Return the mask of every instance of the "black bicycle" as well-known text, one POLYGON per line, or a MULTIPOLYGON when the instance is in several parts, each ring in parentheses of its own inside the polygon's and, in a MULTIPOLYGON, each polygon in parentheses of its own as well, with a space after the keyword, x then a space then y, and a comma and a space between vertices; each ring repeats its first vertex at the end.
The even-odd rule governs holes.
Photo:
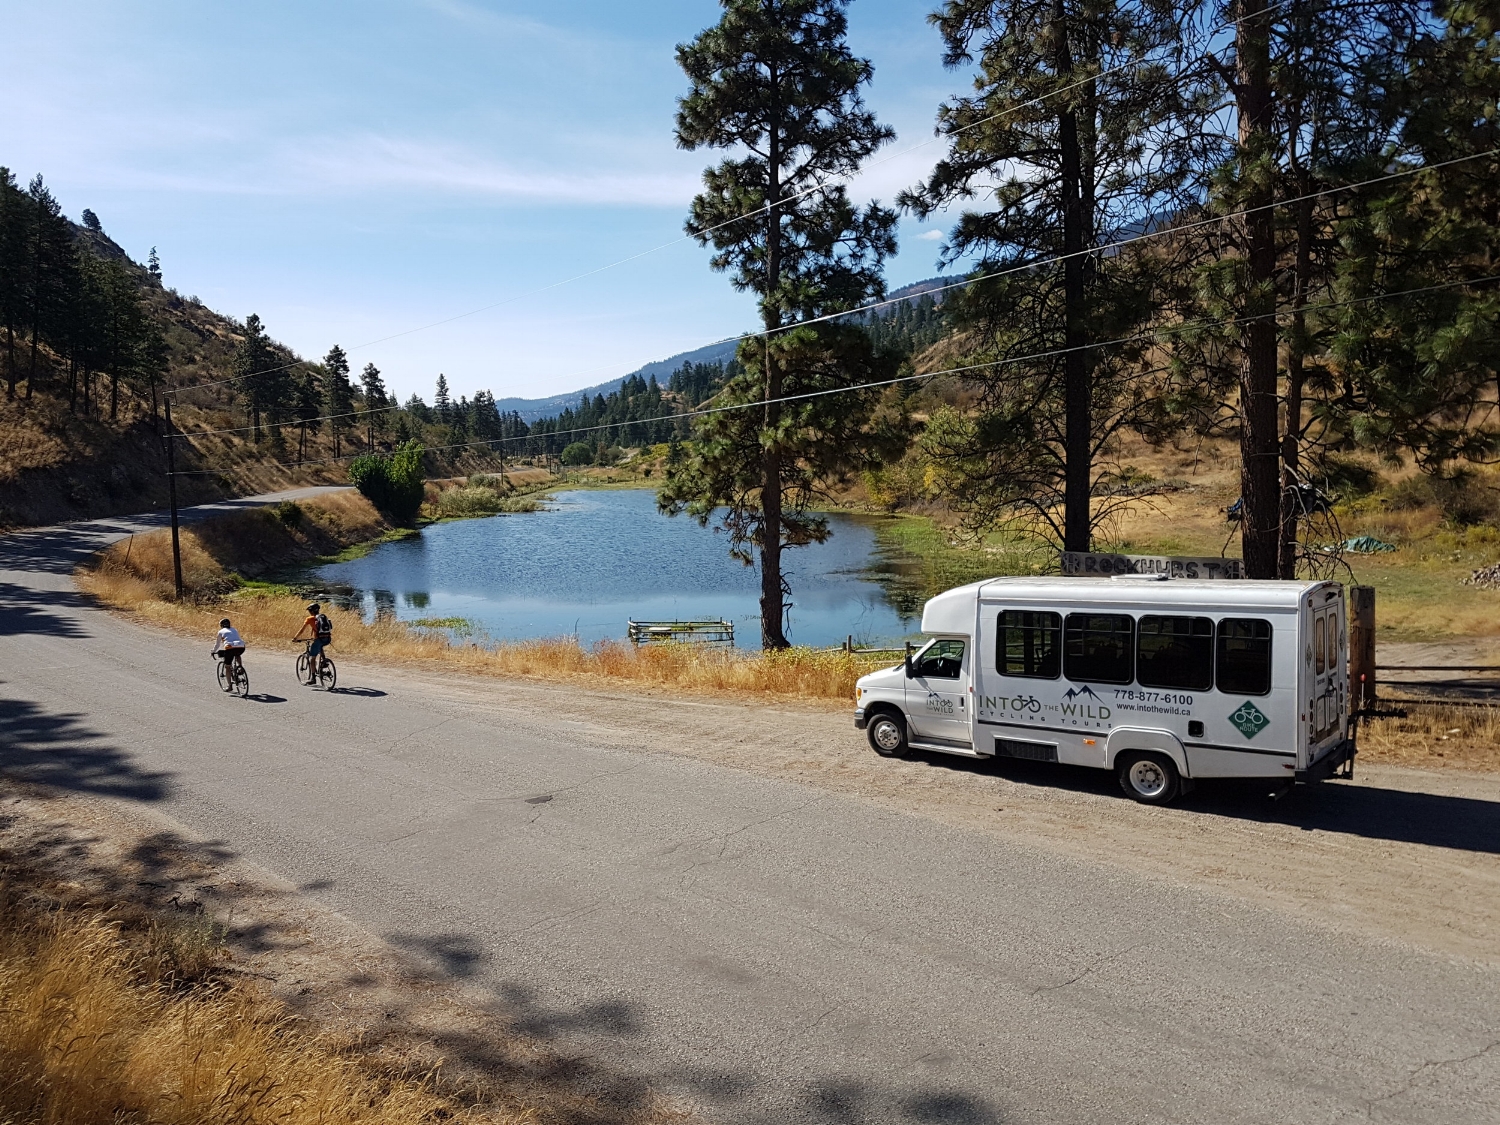
POLYGON ((309 676, 309 668, 312 661, 311 649, 313 642, 309 641, 303 653, 298 656, 296 665, 298 681, 308 686, 320 686, 326 690, 336 686, 337 672, 334 662, 324 653, 319 653, 316 678, 309 676), (315 683, 309 683, 309 679, 315 679, 315 683))
POLYGON ((243 697, 248 697, 250 690, 248 675, 242 664, 242 658, 235 658, 227 660, 215 655, 217 666, 217 678, 220 689, 226 693, 236 693, 243 697))

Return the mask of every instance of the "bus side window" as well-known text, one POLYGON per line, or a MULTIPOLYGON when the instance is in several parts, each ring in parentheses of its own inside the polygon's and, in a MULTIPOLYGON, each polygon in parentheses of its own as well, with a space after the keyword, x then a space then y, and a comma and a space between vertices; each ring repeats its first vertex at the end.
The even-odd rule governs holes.
POLYGON ((1139 620, 1137 643, 1137 680, 1144 687, 1199 691, 1211 690, 1213 683, 1214 628, 1212 619, 1204 617, 1143 615, 1139 620))
POLYGON ((1129 684, 1133 678, 1134 618, 1129 615, 1089 613, 1069 614, 1065 624, 1064 672, 1067 679, 1076 683, 1100 683, 1129 684))
POLYGON ((1272 665, 1272 627, 1266 620, 1226 618, 1218 623, 1216 672, 1218 691, 1233 695, 1264 695, 1270 692, 1272 665))
POLYGON ((998 616, 996 663, 997 670, 1003 675, 1026 678, 1055 679, 1061 674, 1061 616, 1051 612, 1006 610, 998 616))

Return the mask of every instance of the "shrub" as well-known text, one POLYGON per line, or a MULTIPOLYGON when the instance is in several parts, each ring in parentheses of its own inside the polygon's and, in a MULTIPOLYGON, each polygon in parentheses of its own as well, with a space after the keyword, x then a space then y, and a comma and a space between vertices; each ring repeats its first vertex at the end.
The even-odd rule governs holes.
POLYGON ((424 496, 425 484, 422 468, 423 446, 413 439, 403 444, 390 456, 379 454, 362 454, 351 461, 349 468, 350 480, 378 509, 400 524, 411 525, 415 520, 424 496))
POLYGON ((503 502, 499 494, 492 488, 471 486, 446 490, 438 497, 437 507, 442 515, 456 517, 494 514, 502 510, 503 502))
POLYGON ((284 526, 291 528, 299 526, 303 521, 304 513, 301 507, 294 501, 284 501, 277 504, 271 509, 274 515, 284 526))
POLYGON ((561 454, 561 461, 563 465, 573 467, 591 465, 594 461, 594 447, 584 442, 574 442, 567 446, 561 454))

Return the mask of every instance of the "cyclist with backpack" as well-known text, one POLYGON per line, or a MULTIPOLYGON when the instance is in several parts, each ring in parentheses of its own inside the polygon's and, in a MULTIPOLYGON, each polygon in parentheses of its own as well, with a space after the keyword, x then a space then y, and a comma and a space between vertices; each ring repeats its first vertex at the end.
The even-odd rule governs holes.
POLYGON ((310 686, 317 683, 319 666, 321 661, 324 648, 332 642, 332 622, 317 602, 307 606, 308 615, 297 635, 293 638, 293 642, 305 640, 303 633, 308 633, 312 641, 308 651, 308 679, 305 683, 310 686))

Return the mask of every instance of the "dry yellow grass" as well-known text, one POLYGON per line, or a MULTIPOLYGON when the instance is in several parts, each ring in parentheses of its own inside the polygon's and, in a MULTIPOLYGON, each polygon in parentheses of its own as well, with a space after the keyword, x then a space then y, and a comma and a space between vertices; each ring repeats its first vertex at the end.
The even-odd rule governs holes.
MULTIPOLYGON (((252 576, 377 538, 391 527, 364 497, 353 490, 316 497, 290 505, 279 505, 229 514, 182 528, 180 540, 185 586, 191 596, 201 598, 224 593, 239 585, 233 575, 252 576)), ((158 598, 172 595, 173 577, 170 532, 163 530, 127 538, 102 553, 93 565, 99 572, 140 581, 158 598)))
MULTIPOLYGON (((377 537, 387 525, 362 497, 352 491, 302 502, 304 521, 289 529, 268 509, 239 513, 198 525, 182 534, 184 577, 190 596, 180 603, 173 600, 170 537, 164 530, 137 536, 110 547, 77 576, 80 587, 109 607, 179 633, 212 637, 219 619, 228 614, 256 654, 293 649, 289 641, 306 618, 303 599, 253 590, 230 594, 237 584, 231 572, 251 572, 313 552, 310 542, 350 543, 377 537)), ((615 680, 706 693, 736 692, 808 699, 850 701, 856 678, 890 659, 802 649, 762 654, 679 645, 634 646, 609 642, 586 649, 567 639, 481 645, 454 641, 447 634, 386 619, 366 623, 357 613, 329 607, 335 626, 335 653, 393 661, 433 661, 474 674, 523 676, 553 680, 615 680)))
POLYGON ((532 1112, 478 1114, 434 1089, 433 1077, 381 1071, 347 1041, 305 1030, 249 986, 218 982, 211 974, 188 981, 161 968, 174 960, 154 929, 141 942, 104 914, 45 907, 0 879, 0 1120, 9 1125, 116 1125, 123 1122, 182 1125, 216 1122, 289 1125, 402 1125, 455 1120, 518 1123, 538 1120, 532 1112))
POLYGON ((1435 766, 1500 771, 1500 710, 1481 707, 1447 707, 1435 706, 1409 706, 1406 719, 1387 718, 1365 721, 1359 729, 1360 761, 1426 767, 1435 766))
MULTIPOLYGON (((484 646, 450 640, 446 635, 388 619, 366 622, 356 613, 332 607, 336 654, 398 662, 436 662, 470 674, 522 676, 549 680, 618 681, 707 693, 729 692, 849 702, 857 677, 891 659, 795 648, 777 653, 748 653, 683 645, 634 646, 608 642, 586 649, 567 639, 517 642, 484 646)), ((178 633, 211 637, 219 619, 227 614, 250 645, 250 662, 267 652, 290 655, 295 648, 287 641, 298 631, 306 615, 302 599, 251 592, 212 600, 175 602, 162 600, 162 583, 103 567, 78 575, 79 586, 107 606, 178 633)))

